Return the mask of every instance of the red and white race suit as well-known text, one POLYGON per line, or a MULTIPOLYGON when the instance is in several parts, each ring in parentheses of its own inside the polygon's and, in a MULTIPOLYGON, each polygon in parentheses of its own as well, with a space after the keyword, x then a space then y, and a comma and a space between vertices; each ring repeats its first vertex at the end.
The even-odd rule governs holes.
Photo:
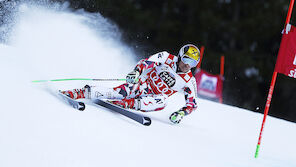
POLYGON ((104 91, 100 88, 93 88, 92 91, 96 92, 96 90, 101 93, 93 93, 92 98, 99 98, 99 96, 103 96, 110 99, 129 99, 131 98, 140 99, 140 106, 139 110, 146 111, 156 110, 160 110, 164 108, 166 104, 166 99, 170 96, 177 92, 184 92, 186 104, 181 110, 185 111, 185 115, 189 114, 196 109, 197 105, 196 101, 197 97, 197 90, 196 81, 190 70, 188 73, 177 72, 177 67, 178 57, 168 53, 164 51, 153 55, 149 58, 140 60, 136 65, 135 70, 139 71, 140 75, 139 84, 124 84, 114 88, 112 91, 104 91))

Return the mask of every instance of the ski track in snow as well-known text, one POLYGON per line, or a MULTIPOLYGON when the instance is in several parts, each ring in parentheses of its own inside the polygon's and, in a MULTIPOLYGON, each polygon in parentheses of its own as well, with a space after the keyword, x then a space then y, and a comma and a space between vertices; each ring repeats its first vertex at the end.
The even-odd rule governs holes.
POLYGON ((224 167, 296 167, 296 145, 295 124, 271 117, 267 118, 258 159, 254 158, 257 141, 263 115, 234 107, 199 99, 199 107, 197 111, 185 117, 179 125, 172 125, 168 119, 169 115, 184 105, 184 97, 180 94, 173 95, 169 100, 169 104, 163 111, 147 113, 142 113, 152 118, 152 126, 146 127, 118 114, 87 104, 85 112, 80 112, 66 105, 50 94, 45 89, 49 86, 58 89, 69 89, 82 87, 86 84, 108 86, 116 86, 121 82, 92 82, 81 81, 53 82, 45 84, 31 82, 31 80, 81 77, 90 78, 123 78, 127 72, 133 69, 136 62, 134 53, 128 46, 120 42, 120 33, 116 27, 98 14, 91 14, 84 12, 72 12, 65 6, 37 6, 25 4, 20 6, 15 18, 12 32, 8 44, 0 44, 1 101, 0 120, 0 167, 14 167, 18 166, 27 167, 73 167, 122 166, 131 167, 166 166, 177 167, 181 166, 224 167))

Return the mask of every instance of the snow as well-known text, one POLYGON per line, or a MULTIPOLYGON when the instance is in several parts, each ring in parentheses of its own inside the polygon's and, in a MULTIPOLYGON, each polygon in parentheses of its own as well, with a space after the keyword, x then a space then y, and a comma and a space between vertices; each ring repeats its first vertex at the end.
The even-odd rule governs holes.
POLYGON ((179 125, 172 125, 168 119, 169 115, 181 107, 184 103, 184 97, 180 94, 173 95, 169 100, 169 105, 163 111, 147 113, 140 113, 151 117, 152 123, 150 127, 143 126, 125 117, 102 108, 88 105, 84 112, 79 112, 60 101, 45 90, 47 86, 63 89, 79 88, 86 84, 110 86, 117 86, 120 82, 92 82, 80 81, 52 82, 47 84, 31 83, 32 80, 82 77, 91 78, 122 78, 132 69, 136 62, 135 55, 127 45, 120 42, 120 34, 117 28, 98 14, 94 15, 85 12, 73 13, 64 6, 60 7, 22 5, 17 15, 9 45, 0 44, 1 106, 0 115, 0 167, 79 167, 118 166, 135 167, 166 166, 177 167, 181 166, 196 167, 296 167, 296 133, 296 124, 271 117, 267 118, 258 159, 254 158, 257 141, 263 115, 246 110, 201 99, 198 100, 199 107, 197 111, 185 117, 179 125))

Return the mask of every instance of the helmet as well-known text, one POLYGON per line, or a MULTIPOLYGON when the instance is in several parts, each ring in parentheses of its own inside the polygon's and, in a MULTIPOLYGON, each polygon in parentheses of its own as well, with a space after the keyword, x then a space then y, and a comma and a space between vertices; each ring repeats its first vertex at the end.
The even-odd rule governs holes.
POLYGON ((196 67, 200 60, 200 52, 198 48, 194 45, 190 44, 187 44, 183 46, 180 50, 178 55, 180 59, 183 63, 188 64, 191 68, 196 67))

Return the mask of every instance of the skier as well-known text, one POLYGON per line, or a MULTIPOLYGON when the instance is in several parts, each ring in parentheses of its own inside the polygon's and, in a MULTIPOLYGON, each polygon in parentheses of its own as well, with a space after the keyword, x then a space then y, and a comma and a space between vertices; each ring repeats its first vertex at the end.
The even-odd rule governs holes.
POLYGON ((99 98, 100 99, 106 99, 110 102, 124 108, 138 110, 145 112, 152 111, 156 111, 164 109, 167 103, 167 98, 177 92, 184 92, 185 99, 186 103, 184 107, 173 113, 169 116, 170 121, 176 124, 182 120, 184 116, 189 114, 197 108, 196 99, 197 91, 196 81, 191 72, 191 68, 196 67, 200 59, 200 52, 198 48, 191 44, 186 44, 180 50, 178 56, 175 56, 165 51, 152 55, 147 59, 143 59, 139 61, 133 71, 127 74, 126 79, 126 83, 113 88, 107 88, 96 86, 90 86, 86 85, 84 88, 64 91, 60 91, 75 100, 80 98, 93 99, 99 98))

